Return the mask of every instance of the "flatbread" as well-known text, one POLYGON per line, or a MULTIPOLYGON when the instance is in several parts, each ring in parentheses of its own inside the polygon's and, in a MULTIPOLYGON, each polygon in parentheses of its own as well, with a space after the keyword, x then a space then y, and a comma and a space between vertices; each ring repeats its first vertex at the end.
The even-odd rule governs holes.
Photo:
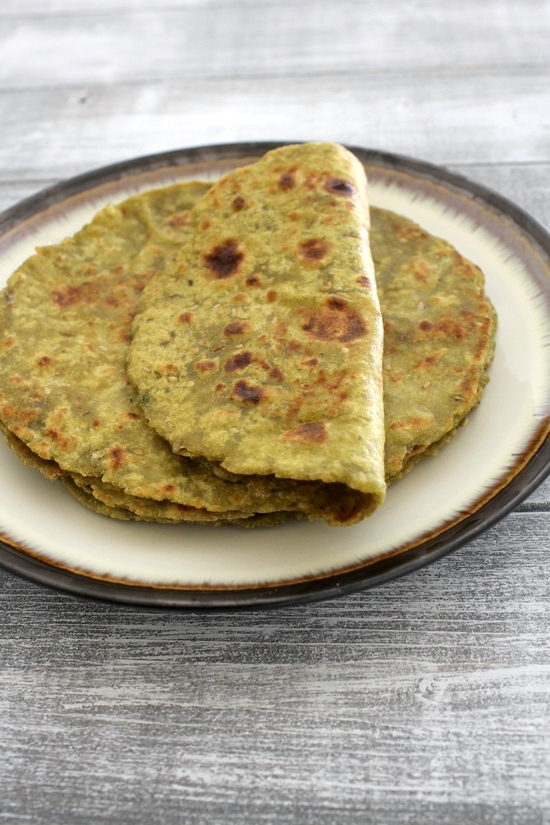
MULTIPOLYGON (((127 373, 139 392, 140 403, 152 427, 180 454, 208 461, 231 474, 271 476, 301 482, 333 485, 334 511, 321 514, 331 522, 341 521, 337 496, 351 490, 363 495, 347 518, 351 522, 369 514, 384 500, 384 425, 382 403, 382 326, 368 239, 369 223, 365 173, 357 158, 335 144, 306 144, 276 149, 251 166, 235 170, 214 184, 191 212, 190 238, 173 264, 153 278, 145 290, 135 322, 127 373)), ((323 488, 315 485, 311 493, 317 495, 323 488)))
POLYGON ((167 443, 147 425, 125 370, 131 323, 142 288, 180 247, 188 230, 189 210, 208 189, 208 184, 194 183, 154 190, 102 210, 89 225, 67 241, 37 251, 10 279, 0 306, 0 420, 40 461, 55 462, 66 475, 89 479, 99 497, 110 485, 126 496, 123 507, 143 518, 143 506, 156 501, 156 520, 203 520, 203 509, 224 521, 254 517, 254 524, 263 523, 256 514, 296 513, 346 522, 359 512, 362 493, 333 486, 281 481, 273 476, 234 476, 216 467, 174 454, 167 443))
POLYGON ((388 483, 396 480, 422 458, 435 453, 454 436, 470 412, 479 404, 484 387, 489 379, 486 371, 493 358, 497 320, 493 306, 484 291, 483 272, 447 242, 431 235, 412 221, 386 210, 371 208, 371 242, 377 275, 378 292, 384 320, 384 400, 386 437, 385 470, 388 483))

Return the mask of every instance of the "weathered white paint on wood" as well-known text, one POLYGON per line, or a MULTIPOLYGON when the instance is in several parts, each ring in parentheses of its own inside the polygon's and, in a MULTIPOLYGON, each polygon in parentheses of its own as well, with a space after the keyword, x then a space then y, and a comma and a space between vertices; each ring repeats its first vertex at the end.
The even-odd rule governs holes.
POLYGON ((453 70, 512 65, 525 60, 532 66, 549 66, 548 45, 540 4, 503 3, 496 0, 480 3, 471 0, 446 7, 436 0, 422 3, 365 4, 344 0, 338 3, 303 3, 297 11, 296 5, 208 5, 161 10, 151 4, 148 9, 111 10, 107 15, 92 8, 77 15, 45 12, 31 16, 4 19, 0 35, 0 49, 4 58, 0 64, 0 80, 10 88, 32 85, 63 85, 95 82, 120 83, 175 78, 277 75, 369 71, 441 69, 452 65, 453 70))
MULTIPOLYGON (((550 479, 512 514, 471 544, 430 567, 378 589, 330 602, 269 612, 180 615, 86 602, 50 592, 0 571, 0 822, 39 825, 139 824, 332 825, 543 825, 550 821, 550 479)), ((454 5, 433 0, 390 0, 383 2, 301 0, 166 0, 156 5, 144 0, 4 0, 0 8, 0 210, 64 177, 141 154, 192 145, 231 141, 323 138, 399 152, 443 164, 505 195, 550 228, 550 3, 545 0, 468 0, 454 5)))
POLYGON ((0 120, 3 138, 0 144, 0 180, 46 174, 60 178, 120 159, 186 146, 247 140, 331 139, 354 145, 380 148, 444 164, 549 162, 550 156, 549 68, 534 74, 524 69, 499 71, 486 76, 483 86, 475 86, 472 75, 431 73, 361 76, 329 75, 323 78, 213 80, 89 88, 7 91, 0 97, 0 120))

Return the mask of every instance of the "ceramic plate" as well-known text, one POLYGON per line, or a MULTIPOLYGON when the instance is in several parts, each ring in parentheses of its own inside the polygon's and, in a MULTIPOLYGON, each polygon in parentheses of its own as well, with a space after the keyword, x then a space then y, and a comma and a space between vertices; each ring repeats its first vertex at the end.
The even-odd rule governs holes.
MULTIPOLYGON (((72 593, 132 604, 186 608, 266 607, 323 598, 379 584, 420 567, 480 534, 524 499, 550 471, 550 236, 527 215, 499 196, 442 169, 407 158, 351 147, 367 168, 371 203, 407 216, 433 234, 444 238, 485 271, 487 289, 499 316, 496 353, 481 406, 470 416, 469 423, 438 456, 427 459, 389 489, 385 504, 369 520, 349 528, 331 528, 322 523, 289 523, 278 527, 253 530, 118 522, 95 514, 79 505, 62 487, 21 464, 4 443, 0 442, 0 563, 13 572, 72 593)), ((54 243, 75 232, 103 206, 145 189, 192 179, 213 179, 235 167, 253 161, 276 144, 240 144, 184 150, 141 158, 92 172, 51 188, 5 213, 0 223, 0 287, 37 246, 54 243)))

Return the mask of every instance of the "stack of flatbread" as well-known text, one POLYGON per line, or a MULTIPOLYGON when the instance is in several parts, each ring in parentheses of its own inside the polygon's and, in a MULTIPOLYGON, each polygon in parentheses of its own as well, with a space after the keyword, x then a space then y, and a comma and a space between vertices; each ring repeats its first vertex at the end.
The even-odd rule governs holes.
POLYGON ((148 192, 102 210, 89 225, 63 243, 40 249, 10 278, 0 305, 0 421, 8 442, 24 462, 61 481, 78 500, 95 511, 118 519, 260 526, 295 518, 321 519, 332 525, 350 525, 371 514, 384 500, 386 486, 449 440, 480 400, 494 346, 495 314, 484 292, 482 272, 450 246, 404 218, 368 205, 364 168, 350 152, 335 144, 315 143, 281 148, 213 183, 184 183, 148 192))

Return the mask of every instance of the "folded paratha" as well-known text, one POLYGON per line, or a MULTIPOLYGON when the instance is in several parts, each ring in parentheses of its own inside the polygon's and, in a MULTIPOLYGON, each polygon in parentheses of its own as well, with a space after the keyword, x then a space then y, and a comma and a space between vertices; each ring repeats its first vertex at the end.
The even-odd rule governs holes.
POLYGON ((151 280, 145 291, 134 324, 127 373, 139 392, 140 403, 152 427, 170 443, 175 453, 195 458, 232 475, 273 477, 290 481, 299 490, 307 483, 315 513, 317 496, 329 487, 334 511, 326 504, 322 516, 332 523, 341 522, 340 499, 355 494, 356 511, 345 516, 351 522, 370 514, 384 499, 384 424, 382 402, 382 324, 369 245, 369 216, 364 168, 350 152, 335 144, 303 144, 271 151, 255 164, 235 170, 216 182, 191 212, 189 239, 173 262, 151 280))

